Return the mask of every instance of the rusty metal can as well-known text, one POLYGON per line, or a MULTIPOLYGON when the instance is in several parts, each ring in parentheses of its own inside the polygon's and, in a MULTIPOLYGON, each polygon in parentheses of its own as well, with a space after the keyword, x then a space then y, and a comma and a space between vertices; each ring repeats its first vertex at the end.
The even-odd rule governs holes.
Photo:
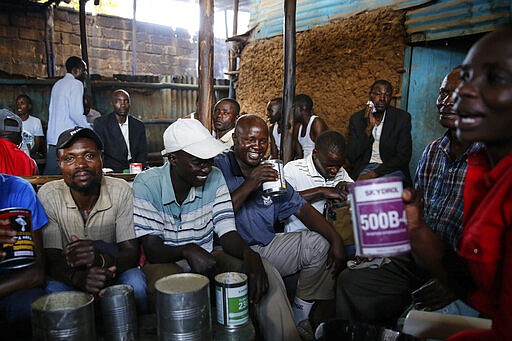
POLYGON ((277 180, 265 182, 262 184, 263 192, 268 195, 273 196, 278 196, 286 193, 286 183, 283 168, 284 170, 283 161, 276 159, 272 159, 268 160, 261 161, 261 164, 271 164, 278 173, 279 178, 277 180))

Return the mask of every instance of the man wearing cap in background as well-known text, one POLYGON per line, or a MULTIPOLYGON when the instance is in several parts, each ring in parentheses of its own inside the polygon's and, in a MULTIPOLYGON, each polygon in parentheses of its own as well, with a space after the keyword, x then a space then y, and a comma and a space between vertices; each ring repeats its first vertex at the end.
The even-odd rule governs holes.
POLYGON ((48 226, 42 231, 49 278, 46 288, 48 293, 70 290, 79 290, 96 295, 101 289, 113 284, 130 284, 133 288, 139 313, 145 313, 147 308, 146 282, 143 272, 137 267, 140 253, 133 225, 133 196, 129 185, 123 180, 102 175, 102 157, 103 143, 94 131, 88 128, 76 127, 62 132, 57 142, 57 160, 62 172, 63 179, 50 182, 42 186, 38 194, 49 219, 48 226))
POLYGON ((37 174, 37 165, 34 160, 19 148, 19 147, 22 142, 23 123, 19 116, 16 115, 7 109, 0 109, 0 173, 22 176, 31 176, 37 174))
POLYGON ((179 119, 164 131, 165 150, 161 152, 170 159, 164 166, 147 170, 137 176, 133 184, 135 224, 137 235, 142 241, 148 262, 143 268, 147 276, 149 290, 154 292, 154 284, 158 279, 171 274, 188 271, 205 275, 212 279, 214 274, 225 271, 245 272, 248 276, 249 300, 253 303, 259 326, 266 340, 298 340, 298 335, 291 318, 291 309, 279 273, 268 262, 264 260, 245 243, 236 230, 234 214, 229 192, 221 172, 213 166, 213 158, 224 150, 225 146, 213 138, 209 132, 199 121, 192 119, 179 119), (213 239, 215 233, 218 237, 224 251, 213 250, 213 239), (289 323, 285 324, 286 315, 283 310, 288 311, 289 323))

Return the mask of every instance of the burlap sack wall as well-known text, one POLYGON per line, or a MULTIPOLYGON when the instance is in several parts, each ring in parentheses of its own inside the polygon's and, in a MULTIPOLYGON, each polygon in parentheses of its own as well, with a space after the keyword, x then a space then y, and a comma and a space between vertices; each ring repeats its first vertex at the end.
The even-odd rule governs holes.
MULTIPOLYGON (((305 93, 311 96, 314 102, 314 112, 325 120, 330 128, 346 134, 348 130, 348 119, 352 113, 361 109, 368 99, 369 88, 376 79, 386 79, 392 83, 395 88, 393 105, 397 105, 400 99, 401 76, 403 72, 405 43, 404 14, 399 11, 393 11, 388 9, 364 13, 348 19, 334 21, 327 25, 316 27, 308 31, 297 33, 296 66, 296 94, 305 93)), ((236 91, 243 112, 254 113, 264 116, 266 103, 270 98, 282 96, 283 76, 283 36, 249 43, 244 49, 241 56, 240 73, 236 91)))

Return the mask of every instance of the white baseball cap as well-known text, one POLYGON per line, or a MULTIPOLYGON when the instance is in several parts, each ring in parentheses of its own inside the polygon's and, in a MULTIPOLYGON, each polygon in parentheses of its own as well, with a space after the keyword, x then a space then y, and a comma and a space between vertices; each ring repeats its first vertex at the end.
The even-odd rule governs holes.
POLYGON ((180 118, 169 126, 164 132, 163 137, 164 145, 165 149, 160 152, 163 155, 181 150, 201 159, 210 159, 226 150, 226 146, 214 138, 206 128, 197 119, 184 119, 180 118))

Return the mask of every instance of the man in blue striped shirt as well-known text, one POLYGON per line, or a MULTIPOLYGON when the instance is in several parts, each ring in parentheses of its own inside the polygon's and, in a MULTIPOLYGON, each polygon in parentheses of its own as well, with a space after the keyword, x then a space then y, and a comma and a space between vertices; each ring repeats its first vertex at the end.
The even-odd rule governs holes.
POLYGON ((191 119, 180 119, 164 131, 165 150, 161 152, 170 160, 161 167, 148 169, 137 176, 133 184, 134 198, 134 218, 136 234, 142 242, 148 263, 142 268, 146 274, 150 292, 154 293, 154 284, 158 279, 171 274, 189 271, 206 275, 211 279, 218 272, 228 271, 226 266, 230 266, 229 271, 244 272, 248 275, 249 299, 250 303, 260 303, 251 307, 255 309, 259 325, 271 326, 261 332, 265 335, 269 335, 269 340, 294 340, 294 338, 280 337, 275 335, 289 335, 287 328, 293 328, 293 332, 297 335, 293 324, 289 327, 279 320, 273 319, 272 312, 290 308, 285 289, 280 280, 279 274, 269 262, 263 259, 244 242, 236 230, 234 213, 230 195, 223 176, 219 169, 213 166, 213 157, 222 152, 226 147, 210 135, 198 120, 191 119), (218 236, 224 251, 214 250, 213 244, 214 234, 218 236))

